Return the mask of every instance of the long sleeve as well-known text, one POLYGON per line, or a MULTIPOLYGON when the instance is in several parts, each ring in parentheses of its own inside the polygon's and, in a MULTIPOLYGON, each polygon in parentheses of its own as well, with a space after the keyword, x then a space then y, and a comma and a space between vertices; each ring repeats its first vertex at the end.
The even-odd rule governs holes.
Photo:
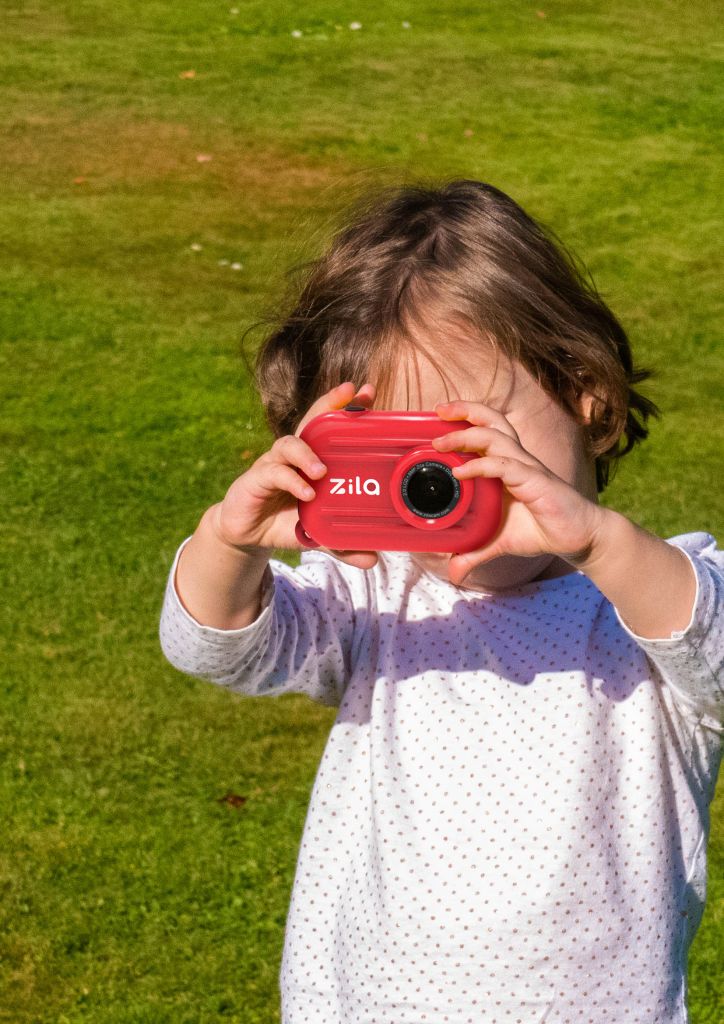
POLYGON ((297 691, 320 703, 337 707, 351 674, 359 645, 358 612, 367 606, 368 590, 364 570, 344 566, 327 553, 311 550, 302 552, 300 567, 294 568, 279 560, 270 559, 262 578, 261 609, 255 621, 243 628, 224 630, 198 623, 182 605, 174 583, 179 557, 190 536, 180 544, 169 574, 160 618, 159 633, 161 648, 168 661, 180 671, 249 696, 273 696, 297 691))
POLYGON ((692 563, 696 577, 696 593, 691 618, 685 629, 673 632, 670 637, 652 639, 638 636, 625 623, 616 609, 616 615, 623 628, 641 647, 679 701, 700 717, 703 725, 724 733, 724 552, 718 549, 714 537, 704 531, 671 537, 667 542, 681 548, 692 563))

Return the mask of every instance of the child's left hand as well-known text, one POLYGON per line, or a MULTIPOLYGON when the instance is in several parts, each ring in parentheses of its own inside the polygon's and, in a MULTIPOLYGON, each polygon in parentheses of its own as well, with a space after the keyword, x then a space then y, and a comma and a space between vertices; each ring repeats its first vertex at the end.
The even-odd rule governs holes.
POLYGON ((674 632, 689 629, 698 590, 694 562, 678 547, 641 528, 622 515, 584 496, 523 448, 516 431, 503 414, 479 403, 460 401, 437 406, 434 411, 444 420, 466 419, 472 425, 432 440, 437 451, 455 450, 482 454, 451 471, 456 478, 499 477, 503 484, 503 518, 501 528, 489 544, 478 550, 452 556, 448 563, 448 579, 457 586, 474 567, 506 554, 531 557, 546 553, 556 555, 584 572, 616 609, 622 621, 639 637, 670 640, 674 632), (661 592, 666 592, 668 600, 661 602, 661 592))
POLYGON ((434 439, 431 444, 439 451, 477 452, 482 456, 452 470, 454 476, 461 480, 480 476, 500 478, 504 486, 502 528, 490 543, 481 549, 452 556, 447 567, 452 582, 460 583, 473 568, 503 554, 530 556, 551 553, 575 564, 587 558, 593 549, 605 509, 584 496, 524 449, 514 428, 503 414, 480 403, 457 401, 438 405, 434 411, 445 421, 464 419, 475 425, 434 439))

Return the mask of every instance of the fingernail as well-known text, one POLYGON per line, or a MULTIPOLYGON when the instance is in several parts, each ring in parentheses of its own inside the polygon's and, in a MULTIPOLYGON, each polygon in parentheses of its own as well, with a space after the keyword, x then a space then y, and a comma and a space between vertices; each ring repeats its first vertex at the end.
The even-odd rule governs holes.
POLYGON ((314 472, 321 472, 325 470, 324 464, 319 461, 313 461, 310 465, 311 470, 314 472))

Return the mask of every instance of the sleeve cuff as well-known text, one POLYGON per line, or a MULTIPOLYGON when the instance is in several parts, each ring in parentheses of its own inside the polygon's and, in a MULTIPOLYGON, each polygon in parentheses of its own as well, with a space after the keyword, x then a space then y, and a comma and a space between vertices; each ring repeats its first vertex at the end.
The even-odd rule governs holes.
POLYGON ((659 638, 641 637, 628 627, 615 607, 614 610, 619 623, 626 633, 636 641, 639 645, 653 649, 679 650, 683 651, 695 648, 705 634, 714 608, 715 598, 713 581, 704 564, 699 560, 694 558, 683 547, 679 547, 688 560, 695 575, 696 589, 691 616, 688 625, 683 630, 674 630, 669 637, 659 638))
POLYGON ((271 616, 275 587, 273 572, 268 562, 261 580, 261 607, 256 619, 247 626, 233 629, 223 629, 199 623, 183 605, 176 589, 176 571, 181 552, 191 538, 192 534, 182 542, 177 551, 169 576, 168 593, 175 619, 184 623, 187 632, 191 632, 197 637, 208 639, 218 645, 219 641, 226 639, 232 641, 238 638, 248 637, 263 629, 271 616))

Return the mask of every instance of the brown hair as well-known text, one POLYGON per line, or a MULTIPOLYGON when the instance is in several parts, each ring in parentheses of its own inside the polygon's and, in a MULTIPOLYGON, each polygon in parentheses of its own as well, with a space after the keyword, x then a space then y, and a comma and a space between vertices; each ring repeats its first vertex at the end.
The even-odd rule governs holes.
POLYGON ((413 185, 381 189, 356 206, 350 223, 338 231, 326 253, 300 269, 306 274, 290 312, 275 320, 273 329, 260 346, 253 369, 242 346, 242 356, 253 375, 274 436, 293 433, 308 408, 324 392, 349 379, 360 385, 373 378, 380 382, 377 407, 384 408, 384 392, 398 370, 402 345, 423 350, 445 381, 435 358, 413 337, 412 328, 433 310, 441 310, 445 321, 468 323, 500 353, 522 364, 542 388, 584 426, 588 451, 595 460, 597 487, 600 493, 609 481, 609 468, 648 435, 647 417, 660 415, 658 407, 631 387, 650 376, 652 371, 634 367, 627 334, 571 254, 549 228, 543 228, 497 187, 472 180, 455 180, 436 187, 413 185), (584 391, 593 396, 590 422, 585 423, 577 402, 584 391))

